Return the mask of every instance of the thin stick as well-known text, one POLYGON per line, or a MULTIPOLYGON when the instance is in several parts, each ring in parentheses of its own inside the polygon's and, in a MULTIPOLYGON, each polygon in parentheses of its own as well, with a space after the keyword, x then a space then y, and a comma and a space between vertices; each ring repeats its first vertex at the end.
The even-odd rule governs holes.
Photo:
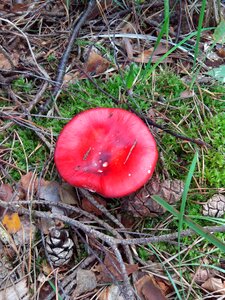
POLYGON ((49 106, 52 101, 52 99, 55 100, 55 99, 60 92, 66 70, 67 63, 71 52, 74 45, 75 40, 77 37, 80 29, 87 20, 90 13, 93 9, 96 2, 95 0, 90 0, 88 6, 86 10, 80 17, 78 21, 76 22, 74 27, 70 38, 66 49, 60 61, 58 68, 58 71, 55 82, 56 81, 52 96, 53 97, 49 98, 41 109, 42 112, 46 112, 48 110, 49 106))

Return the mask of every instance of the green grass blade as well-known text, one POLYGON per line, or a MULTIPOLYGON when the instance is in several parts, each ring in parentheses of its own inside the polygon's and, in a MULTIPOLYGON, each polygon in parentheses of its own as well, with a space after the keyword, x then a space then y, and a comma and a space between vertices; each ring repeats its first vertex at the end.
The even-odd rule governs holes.
MULTIPOLYGON (((197 32, 194 32, 192 33, 186 37, 176 45, 174 46, 158 59, 152 67, 149 67, 149 66, 151 62, 151 58, 146 67, 146 72, 144 74, 144 80, 147 80, 152 73, 162 61, 166 58, 173 52, 186 42, 197 34, 197 32)), ((159 40, 160 41, 158 38, 157 41, 159 40)))
POLYGON ((205 0, 203 0, 202 3, 199 19, 197 33, 196 43, 195 47, 194 58, 194 62, 193 69, 195 68, 198 55, 199 51, 199 46, 201 35, 202 30, 202 26, 204 18, 205 10, 207 1, 205 0))
POLYGON ((166 38, 168 41, 169 33, 169 27, 170 13, 169 0, 164 0, 164 18, 165 30, 166 38))
MULTIPOLYGON (((51 287, 56 294, 56 288, 54 284, 53 284, 51 280, 48 280, 48 282, 51 287)), ((63 300, 63 299, 59 294, 57 295, 59 300, 63 300)))
MULTIPOLYGON (((191 229, 202 237, 204 237, 207 241, 211 243, 217 247, 222 251, 225 252, 225 244, 218 239, 213 235, 207 232, 199 225, 194 222, 189 218, 186 216, 184 216, 183 219, 184 223, 186 223, 191 229)), ((178 220, 180 216, 180 212, 172 206, 159 196, 157 195, 152 196, 152 197, 155 201, 161 205, 175 217, 176 217, 178 220)))
POLYGON ((180 243, 180 231, 182 230, 183 224, 183 218, 185 213, 185 209, 187 200, 187 197, 191 182, 194 172, 198 157, 198 152, 196 151, 186 179, 184 189, 182 196, 182 198, 179 217, 178 234, 178 243, 180 243))

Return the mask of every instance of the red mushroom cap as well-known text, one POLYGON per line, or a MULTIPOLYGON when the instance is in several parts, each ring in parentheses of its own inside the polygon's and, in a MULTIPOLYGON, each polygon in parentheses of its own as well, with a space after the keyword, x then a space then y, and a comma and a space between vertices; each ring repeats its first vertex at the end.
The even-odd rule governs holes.
POLYGON ((135 191, 141 187, 151 178, 157 162, 158 154, 155 141, 148 128, 142 120, 134 114, 128 111, 117 108, 97 108, 85 111, 77 115, 64 127, 57 140, 55 152, 55 161, 58 171, 64 180, 74 186, 86 188, 96 192, 106 197, 121 197, 129 194, 135 191))

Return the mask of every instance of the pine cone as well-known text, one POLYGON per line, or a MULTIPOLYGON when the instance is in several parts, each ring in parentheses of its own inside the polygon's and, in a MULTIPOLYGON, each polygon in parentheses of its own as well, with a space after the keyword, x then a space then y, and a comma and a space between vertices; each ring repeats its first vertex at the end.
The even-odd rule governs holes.
POLYGON ((165 209, 150 197, 153 195, 158 195, 170 204, 174 204, 179 201, 183 192, 184 186, 183 181, 175 179, 176 180, 165 180, 161 182, 156 178, 152 178, 150 182, 146 186, 141 189, 134 195, 132 195, 128 198, 127 198, 123 204, 123 209, 132 213, 133 216, 138 217, 154 217, 165 213, 165 209))
POLYGON ((225 196, 224 196, 221 194, 214 194, 207 202, 207 203, 203 205, 203 215, 213 217, 218 217, 218 218, 223 216, 225 212, 225 196))
POLYGON ((52 228, 49 233, 49 234, 46 239, 46 250, 48 254, 49 258, 54 266, 61 266, 67 264, 70 260, 72 256, 73 252, 73 248, 74 244, 72 240, 69 238, 69 234, 67 230, 60 230, 56 228, 52 228))

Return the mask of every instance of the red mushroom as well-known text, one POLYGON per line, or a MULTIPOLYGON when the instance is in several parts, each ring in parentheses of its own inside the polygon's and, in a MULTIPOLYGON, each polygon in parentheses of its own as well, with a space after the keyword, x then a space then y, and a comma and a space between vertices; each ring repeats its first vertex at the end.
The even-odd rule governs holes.
POLYGON ((129 194, 135 191, 141 187, 151 178, 157 162, 158 154, 155 141, 148 128, 142 120, 134 114, 128 111, 117 108, 97 108, 85 111, 77 115, 64 127, 57 140, 55 152, 55 161, 58 171, 64 180, 76 187, 82 187, 98 193, 106 197, 121 197, 129 194))

